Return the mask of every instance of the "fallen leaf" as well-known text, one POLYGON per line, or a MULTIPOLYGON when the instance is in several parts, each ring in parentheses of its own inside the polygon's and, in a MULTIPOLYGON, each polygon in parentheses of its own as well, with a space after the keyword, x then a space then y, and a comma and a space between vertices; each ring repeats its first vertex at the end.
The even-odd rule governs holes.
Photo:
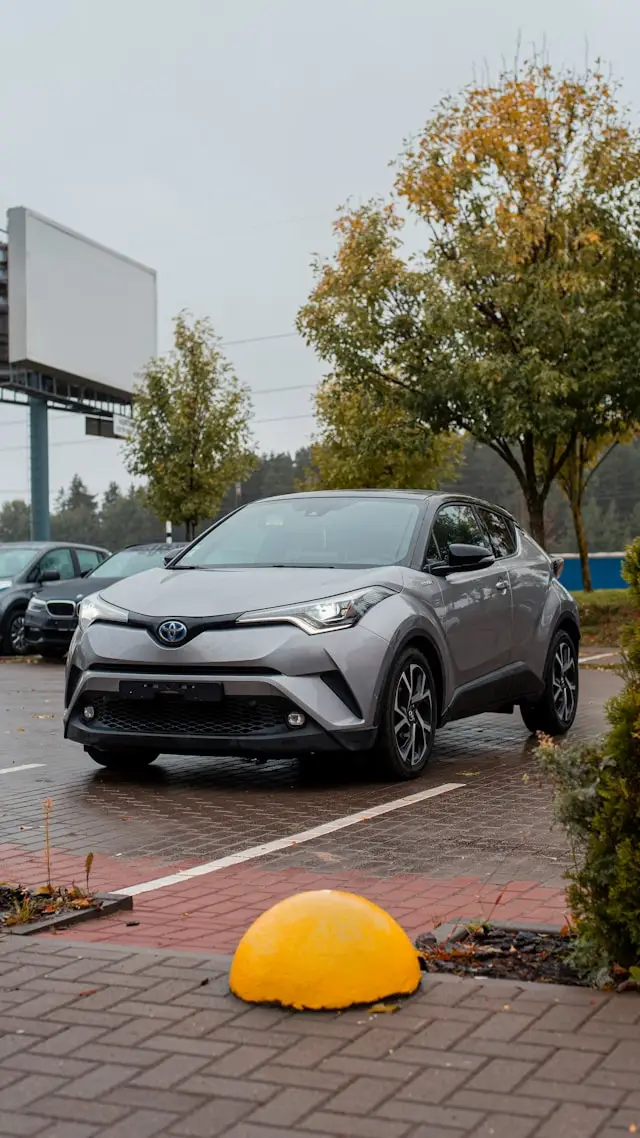
POLYGON ((36 714, 31 717, 42 720, 47 719, 52 719, 56 717, 53 713, 46 713, 42 714, 36 714))
POLYGON ((398 1004, 377 1003, 369 1008, 370 1013, 375 1014, 391 1014, 396 1012, 400 1009, 398 1004))
POLYGON ((636 1133, 638 1129, 637 1125, 635 1123, 631 1123, 628 1128, 628 1132, 631 1133, 636 1133))
POLYGON ((126 927, 138 927, 140 922, 136 921, 129 921, 127 922, 126 923, 126 927))
POLYGON ((202 987, 206 986, 210 983, 208 978, 204 978, 200 983, 199 986, 202 987))
POLYGON ((526 773, 522 775, 522 782, 527 784, 530 780, 530 776, 526 773))
POLYGON ((98 989, 89 989, 79 993, 79 997, 87 997, 97 993, 98 989))
POLYGON ((465 772, 461 772, 463 778, 464 777, 475 777, 480 775, 482 773, 479 771, 463 771, 465 772))

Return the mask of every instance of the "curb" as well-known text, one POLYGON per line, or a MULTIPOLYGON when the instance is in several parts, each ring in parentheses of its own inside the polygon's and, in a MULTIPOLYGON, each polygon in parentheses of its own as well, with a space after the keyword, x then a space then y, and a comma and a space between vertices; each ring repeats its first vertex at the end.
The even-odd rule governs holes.
POLYGON ((101 917, 111 915, 118 911, 133 911, 133 899, 128 896, 121 896, 113 894, 95 894, 94 901, 100 903, 100 908, 92 907, 59 914, 26 924, 0 927, 0 932, 16 936, 28 936, 43 932, 50 932, 101 917))

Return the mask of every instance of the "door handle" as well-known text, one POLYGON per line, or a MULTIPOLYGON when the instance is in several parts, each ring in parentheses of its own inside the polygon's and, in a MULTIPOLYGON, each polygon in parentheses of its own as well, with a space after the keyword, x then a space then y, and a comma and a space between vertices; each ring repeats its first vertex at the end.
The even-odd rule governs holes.
POLYGON ((496 589, 502 592, 506 592, 509 586, 507 579, 501 579, 496 582, 496 589))

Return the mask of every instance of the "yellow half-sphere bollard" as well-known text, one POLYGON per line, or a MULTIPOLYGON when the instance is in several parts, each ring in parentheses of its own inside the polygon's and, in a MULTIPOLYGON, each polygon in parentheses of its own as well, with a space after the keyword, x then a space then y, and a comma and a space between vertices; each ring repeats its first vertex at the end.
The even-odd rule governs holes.
POLYGON ((248 929, 237 948, 230 971, 230 988, 236 996, 250 1003, 274 1003, 297 1009, 338 1009, 414 992, 419 985, 421 976, 417 952, 405 932, 393 918, 373 903, 359 896, 341 891, 322 890, 296 894, 277 904, 260 916, 248 929))

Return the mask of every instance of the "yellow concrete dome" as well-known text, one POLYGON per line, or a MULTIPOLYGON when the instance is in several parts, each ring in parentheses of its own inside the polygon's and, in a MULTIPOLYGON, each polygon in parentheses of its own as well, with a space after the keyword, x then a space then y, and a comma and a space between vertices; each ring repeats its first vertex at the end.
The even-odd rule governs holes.
POLYGON ((230 973, 230 988, 237 997, 252 1003, 274 1003, 297 1009, 339 1009, 416 991, 421 976, 417 952, 405 932, 390 915, 365 898, 341 891, 321 890, 296 894, 278 903, 259 917, 246 932, 236 950, 230 973))

